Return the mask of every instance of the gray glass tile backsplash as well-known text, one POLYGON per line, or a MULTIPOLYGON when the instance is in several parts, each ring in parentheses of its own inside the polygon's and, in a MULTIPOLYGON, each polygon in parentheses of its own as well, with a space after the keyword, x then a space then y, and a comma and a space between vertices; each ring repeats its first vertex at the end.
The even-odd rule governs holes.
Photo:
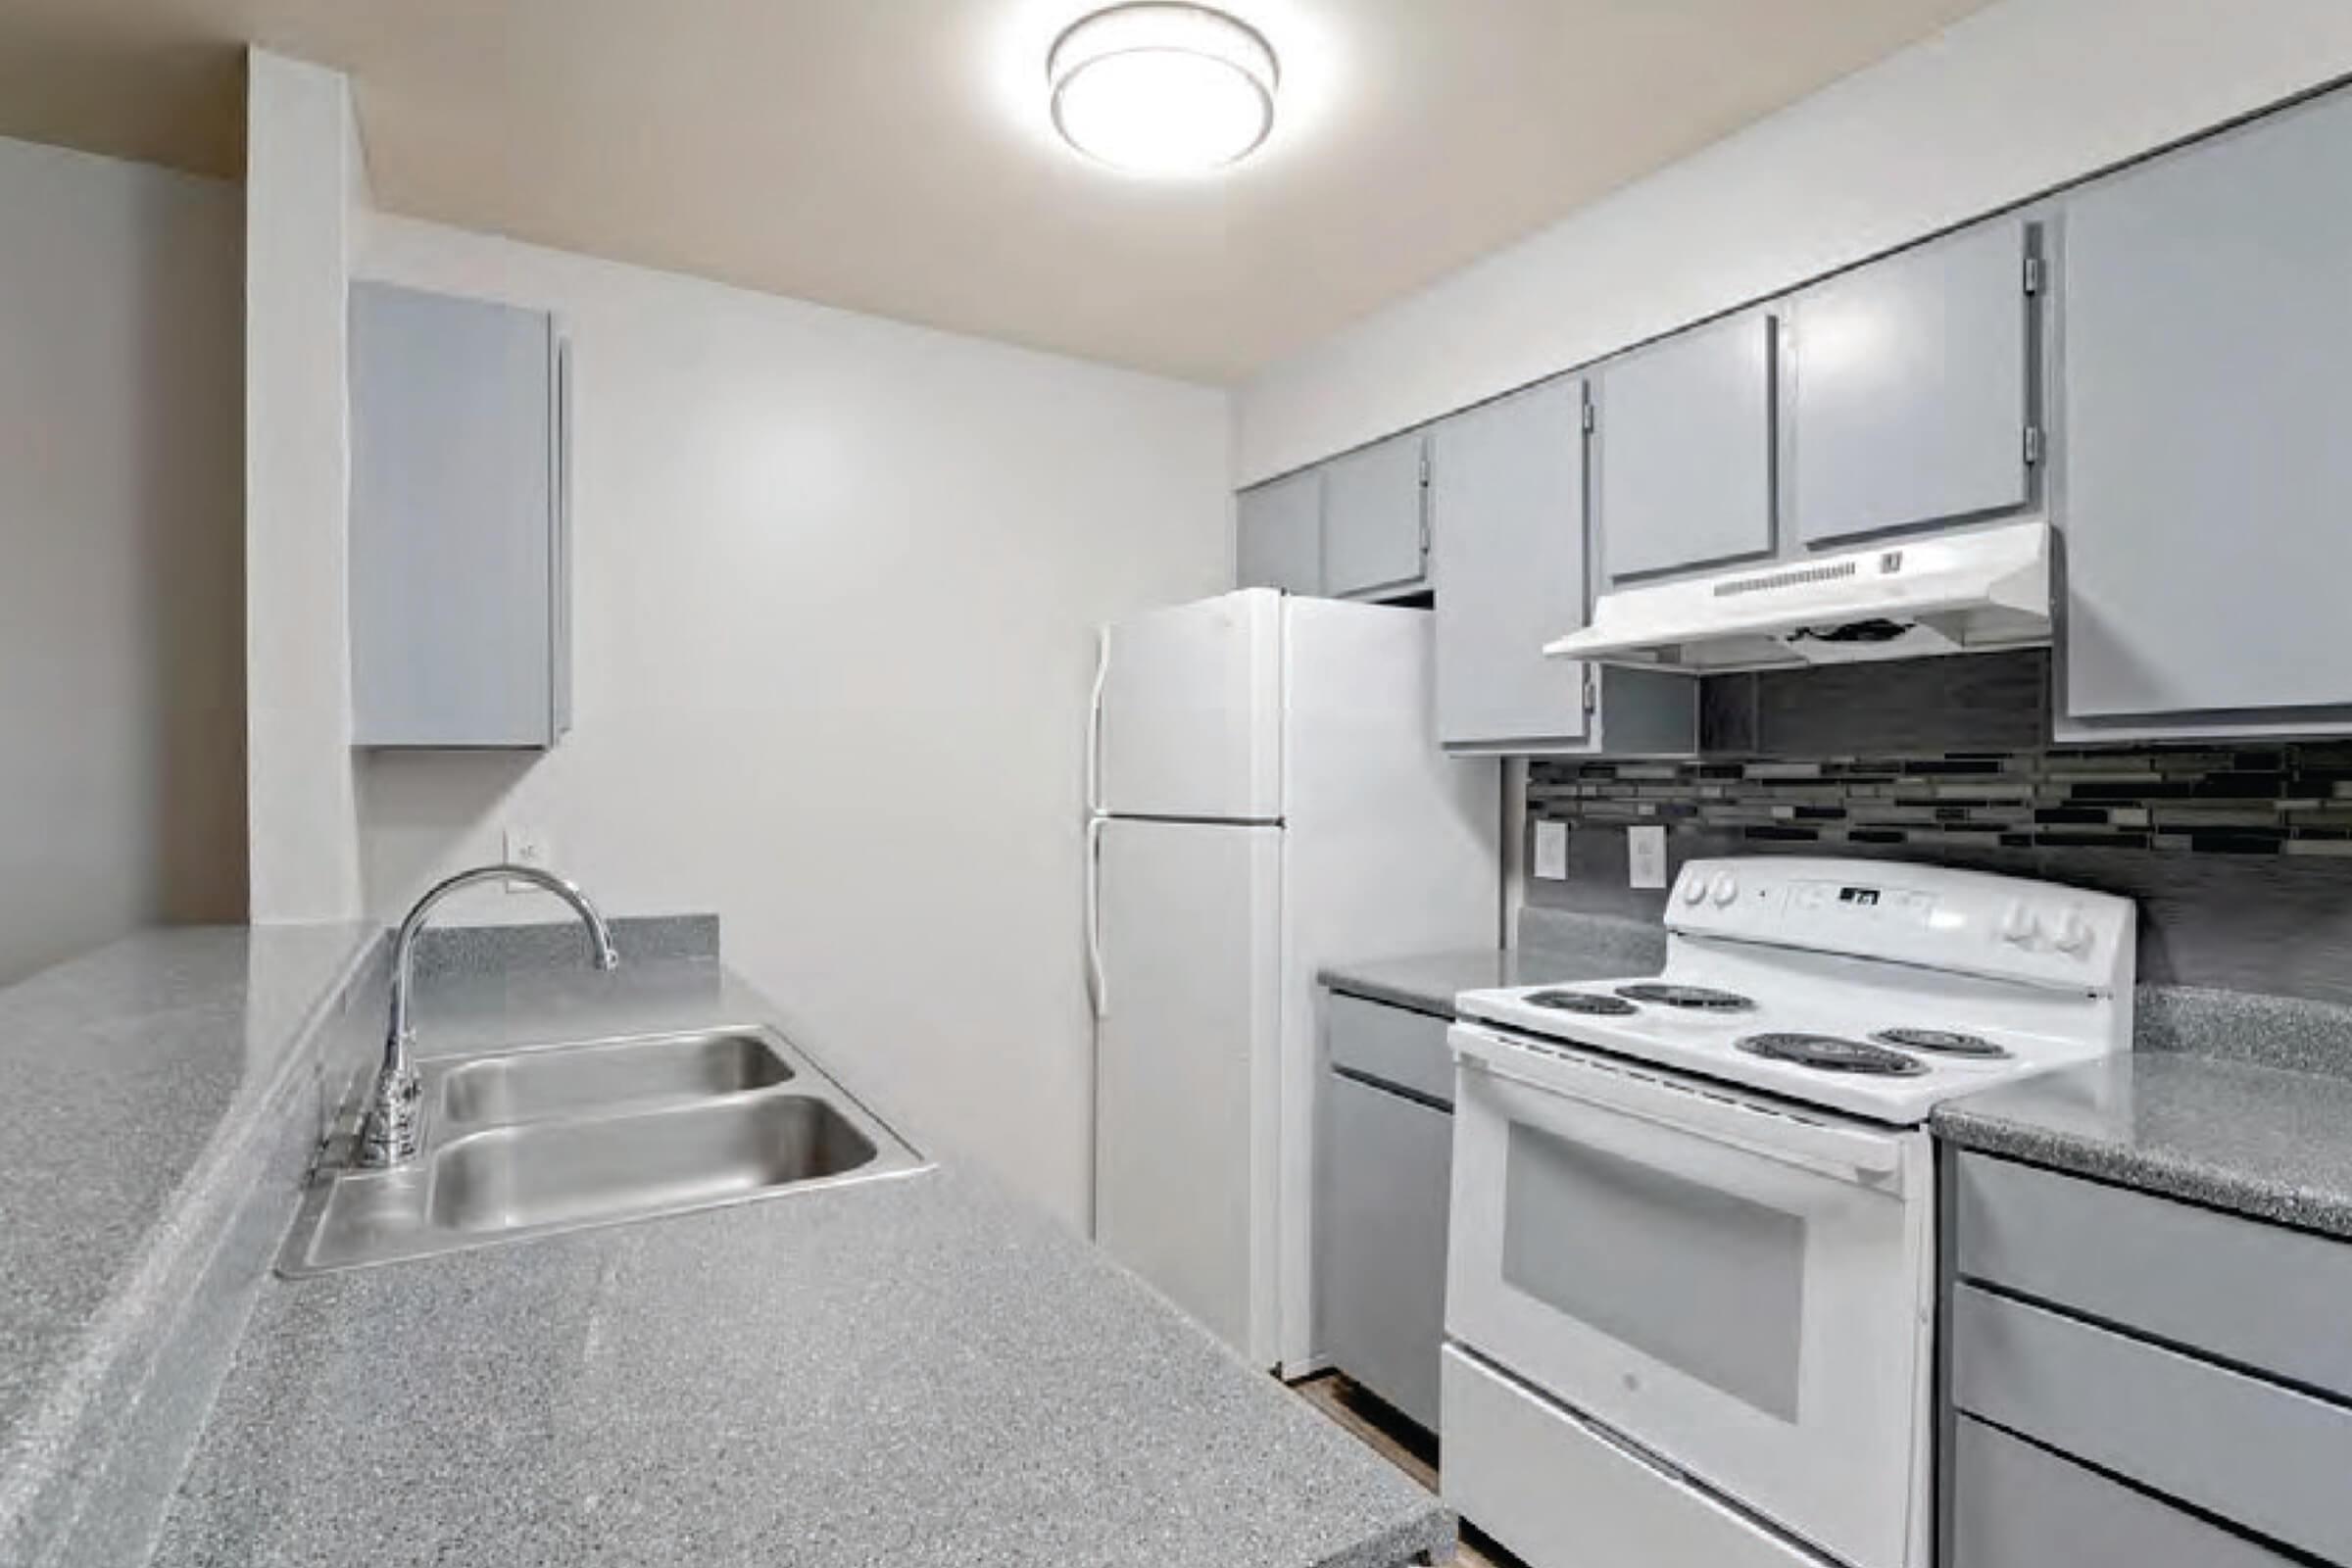
POLYGON ((2082 749, 2049 746, 2047 654, 2034 652, 1706 679, 1699 759, 1675 762, 1541 759, 1528 764, 1528 816, 1571 826, 1567 879, 1529 881, 1531 903, 1583 912, 1656 918, 1663 894, 1628 888, 1625 827, 1649 822, 1667 827, 1670 860, 1728 855, 1810 854, 1924 860, 2062 882, 2131 896, 2141 906, 2141 980, 2352 1001, 2352 742, 2082 749))
POLYGON ((1728 829, 1748 840, 1830 845, 1987 844, 2005 848, 2134 849, 2201 853, 2352 856, 2352 742, 2239 750, 2164 748, 1844 757, 1802 761, 1747 760, 1651 763, 1545 760, 1531 765, 1529 796, 1532 814, 1573 822, 1728 829))

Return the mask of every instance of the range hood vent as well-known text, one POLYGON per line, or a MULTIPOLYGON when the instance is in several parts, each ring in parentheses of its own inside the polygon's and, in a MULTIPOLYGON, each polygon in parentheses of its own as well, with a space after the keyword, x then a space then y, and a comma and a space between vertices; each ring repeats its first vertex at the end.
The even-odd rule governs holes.
POLYGON ((1796 564, 1758 567, 1623 589, 1598 596, 1590 625, 1544 646, 1546 656, 1650 667, 1731 670, 1900 659, 2034 645, 2050 640, 2050 530, 2046 521, 2034 520, 1869 549, 1796 564))

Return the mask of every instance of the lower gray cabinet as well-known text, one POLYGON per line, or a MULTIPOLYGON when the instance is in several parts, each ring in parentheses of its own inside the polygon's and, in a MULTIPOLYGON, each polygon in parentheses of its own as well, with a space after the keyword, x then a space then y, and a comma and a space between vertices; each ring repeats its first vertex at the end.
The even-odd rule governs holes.
POLYGON ((2024 1568, 2024 1564, 2246 1565, 2292 1561, 2352 1562, 2352 1510, 2344 1507, 2344 1478, 2352 1475, 2352 1403, 2328 1388, 2342 1377, 2344 1243, 1984 1156, 1962 1153, 1945 1162, 1954 1186, 1946 1353, 1945 1530, 1953 1568, 2024 1568))
POLYGON ((2287 1568, 2293 1559, 2034 1445, 1965 1415, 1953 1428, 1955 1497, 1945 1568, 2287 1568))
POLYGON ((1369 1078, 1349 1062, 1383 1061, 1406 1077, 1450 1076, 1443 1019, 1335 995, 1329 998, 1333 1070, 1325 1076, 1325 1159, 1318 1228, 1322 1238, 1323 1336, 1335 1367, 1409 1418, 1434 1432, 1439 1424, 1453 1116, 1444 1104, 1369 1078), (1347 1037, 1351 1028, 1364 1036, 1360 1051, 1347 1037))

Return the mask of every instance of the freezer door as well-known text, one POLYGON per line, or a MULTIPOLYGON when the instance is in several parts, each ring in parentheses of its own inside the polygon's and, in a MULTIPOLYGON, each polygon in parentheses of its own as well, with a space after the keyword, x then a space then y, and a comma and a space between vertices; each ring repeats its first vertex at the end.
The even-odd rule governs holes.
POLYGON ((1234 821, 1274 821, 1282 815, 1281 741, 1283 597, 1272 590, 1248 590, 1136 616, 1111 625, 1103 645, 1098 734, 1101 810, 1115 815, 1234 821))
POLYGON ((1103 1248, 1258 1366, 1273 1365, 1277 1323, 1275 1241, 1282 833, 1275 828, 1112 819, 1101 827, 1101 947, 1107 1004, 1098 1031, 1096 1228, 1103 1248))

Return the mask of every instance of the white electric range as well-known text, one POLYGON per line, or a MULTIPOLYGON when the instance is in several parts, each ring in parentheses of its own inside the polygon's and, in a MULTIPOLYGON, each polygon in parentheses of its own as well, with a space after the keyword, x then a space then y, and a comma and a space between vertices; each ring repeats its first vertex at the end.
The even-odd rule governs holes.
POLYGON ((1935 1180, 1926 1117, 1939 1100, 2130 1048, 2136 919, 2129 901, 2049 884, 1905 863, 1781 858, 1689 862, 1670 896, 1668 956, 1659 976, 1462 994, 1449 1039, 1459 1064, 1444 1411, 1446 1497, 1457 1510, 1538 1568, 1617 1561, 1736 1568, 1926 1568, 1932 1547, 1930 1462, 1935 1180))

